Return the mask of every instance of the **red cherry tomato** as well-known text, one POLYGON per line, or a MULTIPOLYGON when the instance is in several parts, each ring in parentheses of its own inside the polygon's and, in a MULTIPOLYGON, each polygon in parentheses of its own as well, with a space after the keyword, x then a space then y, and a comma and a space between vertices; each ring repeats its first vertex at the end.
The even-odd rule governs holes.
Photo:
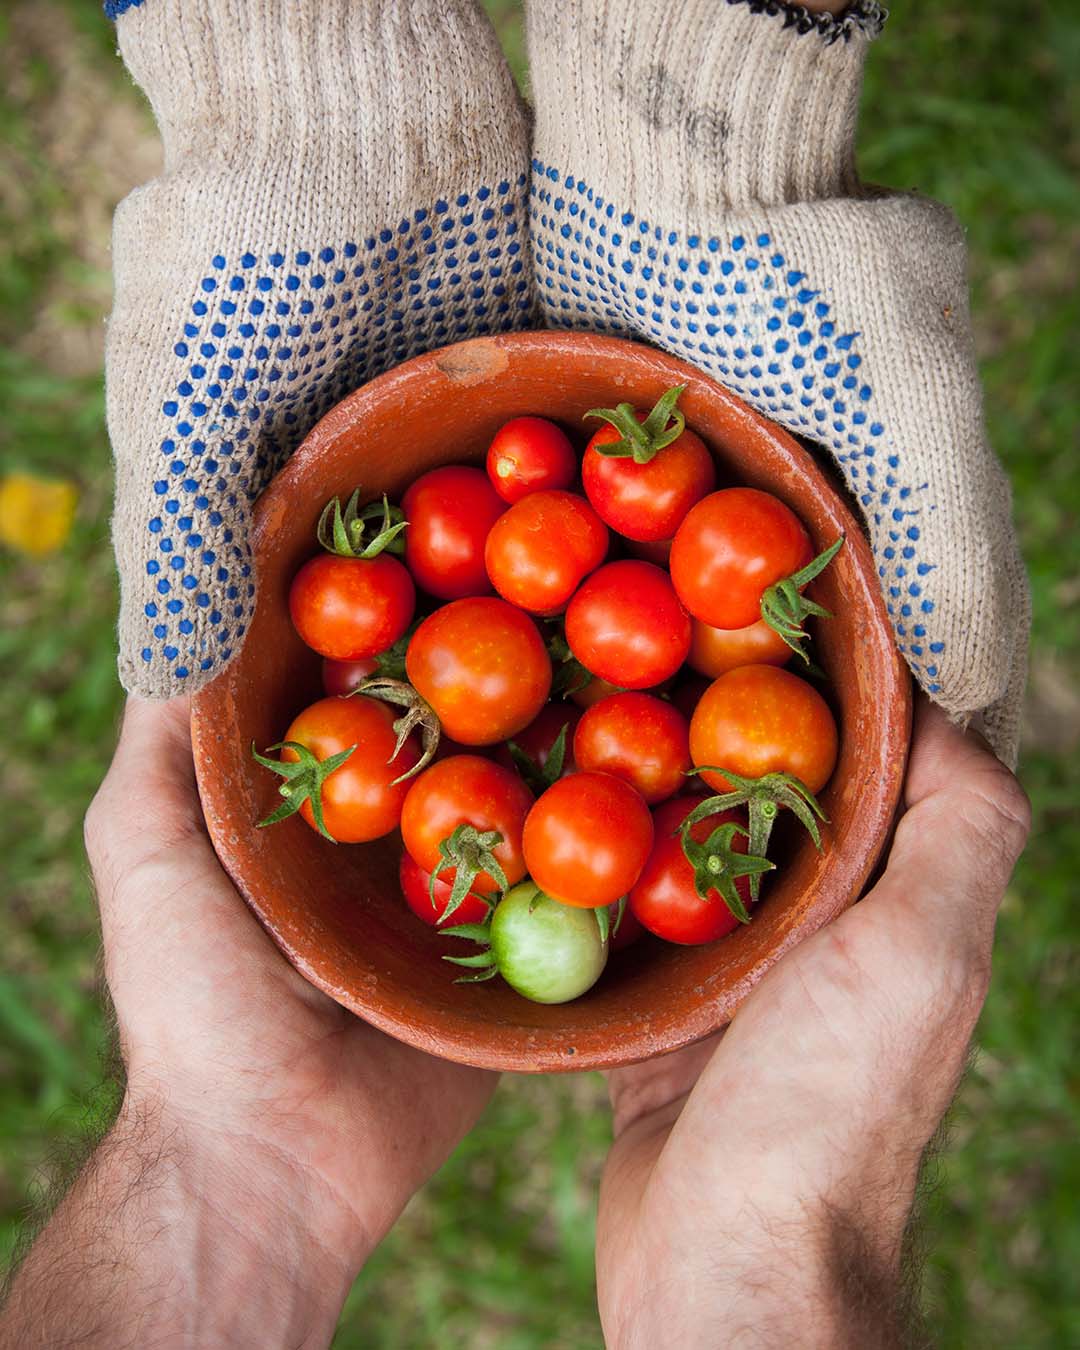
MULTIPOLYGON (((534 800, 531 793, 516 773, 480 756, 462 755, 435 763, 423 771, 410 786, 401 813, 401 831, 405 848, 420 868, 429 873, 443 868, 439 845, 461 824, 472 824, 480 833, 493 830, 501 834, 503 840, 492 849, 511 887, 527 874, 522 848, 522 833, 525 820, 534 800)), ((490 894, 500 888, 495 878, 481 870, 472 883, 471 890, 478 894, 490 894)))
POLYGON ((792 655, 792 650, 780 635, 761 618, 745 628, 729 629, 711 627, 697 619, 692 619, 690 651, 686 663, 703 675, 714 679, 732 669, 751 664, 785 665, 792 655))
POLYGON ((760 601, 765 590, 774 583, 796 572, 812 560, 813 550, 809 536, 800 521, 786 505, 773 495, 751 488, 727 488, 707 496, 691 509, 675 535, 670 558, 671 577, 680 599, 694 617, 713 627, 739 630, 760 620, 760 601))
POLYGON ((684 786, 690 765, 687 719, 672 705, 652 695, 637 692, 618 693, 595 704, 584 713, 574 735, 574 760, 580 770, 610 773, 630 783, 650 805, 672 796, 684 786))
MULTIPOLYGON (((430 926, 438 926, 442 921, 450 896, 452 882, 437 878, 434 885, 435 904, 431 903, 430 874, 422 869, 407 851, 403 851, 399 863, 399 878, 403 895, 409 907, 417 917, 430 926)), ((471 891, 451 915, 453 924, 482 923, 490 913, 490 905, 471 891)))
POLYGON ((326 695, 342 697, 353 693, 365 679, 374 674, 379 667, 374 657, 355 661, 338 661, 328 658, 322 661, 322 682, 326 695))
POLYGON ((506 502, 512 504, 537 491, 565 489, 573 482, 577 469, 577 459, 569 438, 556 424, 544 418, 533 416, 521 416, 505 424, 496 434, 487 453, 486 467, 489 478, 499 496, 506 502))
POLYGON ((582 584, 567 608, 565 627, 567 643, 577 660, 595 675, 625 689, 642 689, 655 686, 673 675, 686 659, 690 643, 690 619, 677 597, 667 574, 653 564, 627 559, 602 566, 582 584))
MULTIPOLYGON (((572 771, 574 766, 573 751, 574 730, 582 714, 577 707, 565 702, 546 703, 538 715, 528 726, 511 738, 521 751, 529 757, 540 769, 544 768, 559 733, 566 727, 564 774, 572 771)), ((515 768, 514 759, 504 744, 495 753, 496 761, 508 768, 515 768)))
MULTIPOLYGON (((597 446, 621 440, 621 434, 613 425, 605 425, 592 436, 582 461, 583 488, 602 521, 629 539, 645 542, 671 540, 690 508, 715 486, 715 465, 711 454, 696 433, 688 429, 646 463, 637 463, 631 458, 612 458, 599 453, 597 446)), ((644 420, 644 413, 638 412, 638 420, 644 420)))
POLYGON ((421 475, 406 491, 401 506, 409 527, 405 530, 405 560, 419 587, 442 600, 489 594, 492 590, 484 562, 484 547, 490 528, 506 508, 483 471, 467 466, 446 466, 421 475))
MULTIPOLYGON (((395 714, 386 704, 360 695, 345 699, 328 697, 309 706, 292 722, 282 739, 307 746, 320 762, 353 746, 357 747, 347 760, 324 780, 321 795, 324 821, 329 834, 340 843, 358 843, 380 838, 397 827, 410 784, 392 781, 418 763, 420 751, 412 735, 392 762, 396 737, 393 727, 395 714)), ((310 800, 300 807, 304 820, 315 829, 310 800)), ((279 753, 282 762, 295 762, 300 756, 286 747, 279 753)))
POLYGON ((289 592, 290 615, 296 631, 307 645, 325 657, 350 662, 382 652, 402 636, 412 619, 415 607, 415 589, 409 573, 399 561, 385 553, 369 559, 343 557, 326 553, 307 561, 296 574, 289 592))
MULTIPOLYGON (((716 679, 700 700, 690 723, 690 749, 694 764, 720 766, 742 776, 758 777, 778 770, 799 778, 812 794, 823 788, 834 770, 838 749, 836 721, 821 695, 809 683, 776 666, 757 665, 737 668, 716 679)), ((721 773, 704 773, 699 776, 718 792, 730 791, 731 785, 721 773)))
MULTIPOLYGON (((739 923, 720 894, 712 889, 704 899, 698 895, 694 882, 694 870, 685 855, 677 829, 696 802, 692 799, 676 799, 664 804, 654 815, 655 843, 638 881, 630 892, 629 909, 645 928, 665 940, 686 945, 696 945, 716 940, 737 928, 739 923)), ((703 843, 717 827, 730 821, 745 827, 745 822, 736 811, 727 811, 709 817, 691 827, 692 838, 703 843)), ((750 907, 749 878, 739 876, 735 881, 736 891, 745 906, 750 907)), ((745 853, 747 836, 735 833, 732 842, 732 851, 745 853)))
POLYGON ((535 614, 548 615, 561 612, 584 577, 600 565, 607 553, 608 530, 583 497, 564 491, 533 492, 504 513, 488 534, 485 552, 487 571, 496 591, 506 600, 535 614))
POLYGON ((496 597, 473 597, 442 606, 420 624, 409 642, 405 660, 408 679, 436 713, 447 735, 465 745, 487 745, 511 738, 535 718, 548 697, 552 676, 550 658, 534 621, 515 607, 496 597))
POLYGON ((625 782, 608 774, 578 772, 558 781, 538 798, 525 821, 523 844, 527 871, 538 887, 554 899, 579 908, 596 908, 612 904, 628 892, 637 878, 652 846, 653 828, 648 808, 639 794, 625 782))

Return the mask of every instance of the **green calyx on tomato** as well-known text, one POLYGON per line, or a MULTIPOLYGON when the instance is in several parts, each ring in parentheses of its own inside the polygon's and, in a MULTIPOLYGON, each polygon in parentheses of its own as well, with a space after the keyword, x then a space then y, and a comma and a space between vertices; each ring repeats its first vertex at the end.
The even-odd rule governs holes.
POLYGON ((804 596, 800 590, 822 572, 843 545, 844 537, 840 536, 836 541, 796 573, 769 586, 762 594, 760 605, 762 619, 781 639, 809 665, 810 659, 802 644, 809 637, 802 625, 809 616, 832 617, 831 611, 804 596))
POLYGON ((464 823, 457 826, 450 835, 439 843, 440 862, 431 872, 429 887, 432 905, 436 906, 435 883, 449 867, 454 869, 454 877, 443 916, 443 921, 457 910, 470 892, 476 878, 484 871, 493 878, 500 890, 505 891, 509 884, 505 872, 493 851, 503 840, 503 835, 497 830, 480 831, 472 824, 464 823))
POLYGON ((775 865, 764 857, 735 851, 732 846, 735 834, 748 835, 749 831, 736 823, 730 822, 720 825, 702 842, 693 840, 689 816, 680 831, 683 851, 693 870, 695 890, 701 898, 707 900, 713 891, 720 895, 736 919, 745 924, 750 922, 750 916, 735 887, 735 878, 743 876, 751 877, 751 888, 755 893, 760 874, 774 869, 775 865))
POLYGON ((685 389, 685 385, 677 385, 666 391, 643 420, 639 420, 632 404, 623 402, 612 409, 599 408, 588 411, 583 417, 601 419, 610 423, 620 433, 621 439, 593 445, 597 452, 605 457, 632 458, 638 464, 647 464, 663 449, 678 439, 685 429, 685 418, 677 408, 677 401, 685 389))
MULTIPOLYGON (((689 861, 694 865, 694 858, 686 846, 691 825, 720 811, 746 805, 748 809, 749 835, 746 855, 757 861, 765 860, 770 836, 780 807, 788 807, 807 830, 819 852, 823 849, 817 820, 828 821, 815 797, 796 776, 783 772, 771 772, 756 778, 744 777, 720 766, 696 766, 692 773, 710 772, 720 774, 733 785, 732 790, 704 798, 686 817, 682 825, 683 847, 689 861)), ((757 901, 760 886, 760 872, 768 869, 756 868, 749 872, 751 899, 757 901)))
POLYGON ((431 761, 438 747, 441 734, 441 724, 435 712, 412 685, 403 680, 385 675, 376 675, 362 681, 348 697, 359 694, 405 708, 405 712, 393 722, 393 728, 396 734, 395 748, 388 762, 394 761, 413 730, 419 727, 421 732, 422 755, 416 764, 394 781, 394 785, 407 780, 420 773, 431 761))
POLYGON ((317 538, 320 545, 330 553, 349 558, 370 559, 384 552, 404 554, 404 540, 400 537, 407 524, 401 508, 390 505, 384 493, 381 504, 375 501, 359 509, 360 489, 355 489, 343 510, 339 496, 329 500, 321 513, 317 528, 317 538))
POLYGON ((469 940, 478 944, 483 949, 475 953, 464 957, 444 955, 443 959, 455 965, 476 971, 474 974, 460 976, 454 983, 479 983, 495 977, 498 972, 496 959, 490 948, 490 920, 485 923, 474 923, 445 927, 440 930, 442 934, 469 940))
POLYGON ((389 647, 371 658, 376 669, 371 678, 380 677, 406 683, 405 655, 413 633, 418 625, 414 622, 400 638, 389 647))
POLYGON ((585 688, 593 678, 592 673, 572 654, 563 629, 559 624, 548 641, 547 648, 552 664, 553 674, 551 692, 553 697, 567 698, 585 688))
POLYGON ((277 789, 285 801, 270 814, 258 822, 258 829, 278 823, 299 811, 305 801, 310 800, 312 813, 318 831, 330 842, 337 842, 325 826, 322 803, 322 788, 324 781, 356 751, 356 745, 320 761, 308 747, 296 741, 285 741, 269 746, 266 755, 259 754, 253 742, 251 752, 256 762, 282 776, 284 780, 277 789), (267 758, 269 752, 288 748, 299 756, 295 761, 284 761, 267 758))
POLYGON ((564 725, 560 730, 551 748, 543 765, 527 753, 513 740, 507 742, 507 749, 519 773, 531 790, 538 796, 562 776, 566 756, 568 727, 564 725))

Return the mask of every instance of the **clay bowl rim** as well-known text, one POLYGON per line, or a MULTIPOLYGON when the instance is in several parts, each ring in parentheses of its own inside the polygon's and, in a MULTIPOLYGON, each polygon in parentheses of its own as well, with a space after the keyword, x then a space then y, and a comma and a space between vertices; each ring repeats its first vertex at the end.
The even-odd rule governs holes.
MULTIPOLYGON (((441 375, 461 384, 476 384, 505 368, 510 358, 526 359, 542 347, 546 356, 562 351, 568 361, 646 357, 656 370, 725 407, 731 419, 772 441, 774 449, 800 472, 799 494, 815 500, 833 526, 846 530, 854 575, 867 600, 866 618, 880 657, 883 637, 892 657, 884 662, 891 688, 873 691, 875 704, 888 693, 882 713, 882 769, 873 798, 861 804, 868 846, 863 855, 831 868, 831 891, 810 901, 783 935, 732 987, 688 1010, 675 1031, 659 1040, 647 1030, 630 1030, 624 1039, 587 1053, 537 1043, 524 1026, 517 1045, 484 1043, 493 1028, 484 1022, 468 1023, 468 1032, 424 1023, 395 1001, 393 989, 376 980, 369 988, 341 988, 319 967, 317 950, 305 955, 276 927, 260 901, 258 884, 245 877, 241 850, 234 846, 237 829, 252 828, 246 820, 230 815, 228 798, 222 803, 213 732, 253 644, 249 643, 211 683, 192 697, 192 735, 198 784, 210 835, 222 864, 260 922, 291 964, 313 985, 380 1030, 430 1054, 476 1067, 519 1072, 580 1071, 616 1067, 680 1049, 725 1026, 756 983, 787 950, 828 923, 859 898, 889 835, 901 791, 910 737, 912 698, 910 679, 895 646, 871 553, 854 512, 811 455, 794 438, 695 367, 656 348, 623 339, 541 329, 467 340, 412 358, 348 394, 318 422, 255 503, 251 540, 257 571, 264 534, 279 499, 287 501, 309 458, 314 460, 344 432, 362 420, 366 408, 406 377, 441 375)), ((265 587, 259 587, 256 608, 273 602, 265 587)))

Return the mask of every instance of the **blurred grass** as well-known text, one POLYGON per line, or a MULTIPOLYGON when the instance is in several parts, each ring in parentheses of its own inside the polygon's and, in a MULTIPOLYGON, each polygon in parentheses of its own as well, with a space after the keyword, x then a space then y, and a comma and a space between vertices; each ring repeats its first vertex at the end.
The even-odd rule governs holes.
MULTIPOLYGON (((989 0, 975 11, 910 0, 871 54, 859 146, 863 174, 885 184, 919 188, 953 205, 969 232, 975 315, 992 436, 1010 471, 1034 596, 1033 680, 1022 774, 1035 805, 1036 831, 1002 912, 993 989, 979 1031, 980 1056, 962 1091, 928 1219, 927 1301, 941 1346, 1057 1347, 1080 1344, 1080 1149, 1080 1079, 1074 1050, 1080 1000, 1074 879, 1080 871, 1077 752, 1080 747, 1080 561, 1073 546, 1080 506, 1075 394, 1080 307, 1074 267, 1080 235, 1080 12, 1068 7, 989 0)), ((0 843, 7 901, 0 919, 0 1255, 10 1250, 29 1187, 49 1179, 49 1156, 108 1108, 109 1092, 97 1091, 105 1029, 95 994, 96 928, 81 850, 81 815, 107 761, 120 702, 113 666, 114 583, 107 534, 110 475, 100 384, 100 315, 107 303, 106 210, 154 161, 146 113, 112 54, 112 31, 91 3, 40 0, 0 13, 0 36, 13 74, 0 98, 6 172, 0 176, 0 471, 25 467, 74 479, 82 494, 74 533, 62 554, 40 561, 0 557, 0 714, 5 730, 0 779, 0 843), (97 158, 71 138, 81 116, 97 158)), ((503 1350, 598 1346, 591 1268, 595 1185, 608 1132, 597 1078, 507 1082, 483 1124, 409 1211, 355 1288, 338 1334, 341 1347, 494 1345, 503 1350)), ((523 52, 517 3, 489 0, 488 6, 519 69, 523 52)))

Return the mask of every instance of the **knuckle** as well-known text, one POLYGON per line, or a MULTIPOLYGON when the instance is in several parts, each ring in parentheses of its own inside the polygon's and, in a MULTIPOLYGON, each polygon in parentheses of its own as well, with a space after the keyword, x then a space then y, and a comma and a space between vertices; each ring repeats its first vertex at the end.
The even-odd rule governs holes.
POLYGON ((928 1003, 933 1009, 936 1020, 954 1027, 964 1042, 968 1040, 980 1015, 989 990, 991 966, 989 949, 973 941, 948 959, 937 964, 935 979, 928 993, 928 1003))
POLYGON ((977 837, 980 847, 986 846, 999 856, 1004 865, 1010 870, 1022 852, 1031 828, 1031 808, 1029 799, 1017 780, 1004 766, 996 766, 965 793, 961 814, 965 822, 977 837))
POLYGON ((89 805, 84 817, 83 828, 84 845, 91 867, 96 871, 104 856, 104 845, 106 832, 107 808, 103 799, 104 788, 99 788, 89 805))

